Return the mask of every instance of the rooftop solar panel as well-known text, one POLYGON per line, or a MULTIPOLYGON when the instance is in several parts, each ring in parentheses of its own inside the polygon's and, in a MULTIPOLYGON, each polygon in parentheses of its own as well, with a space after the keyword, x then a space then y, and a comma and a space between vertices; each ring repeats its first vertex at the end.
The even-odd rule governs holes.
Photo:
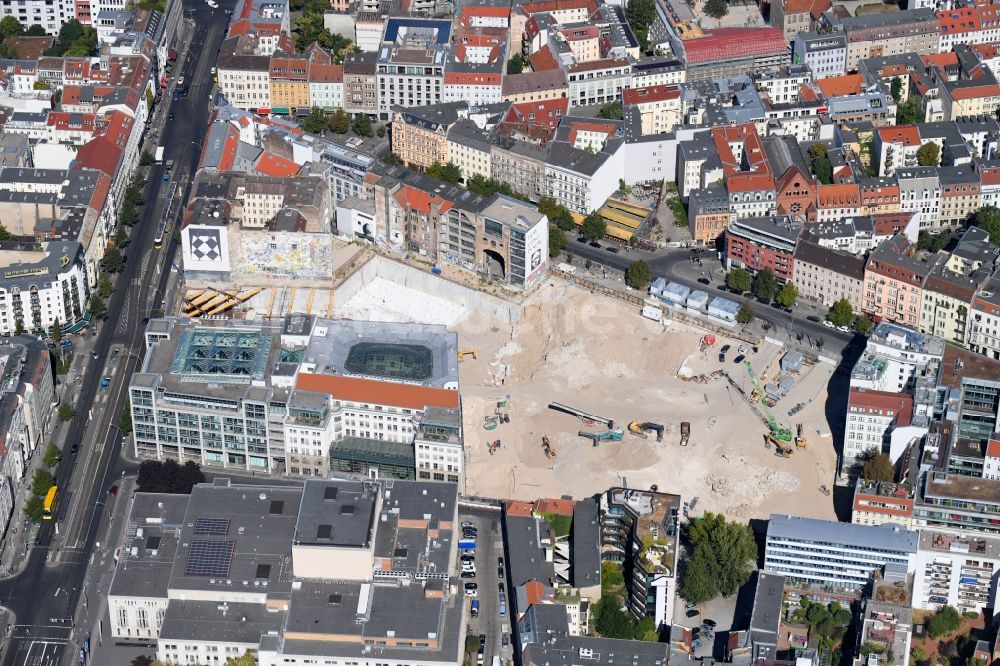
POLYGON ((235 545, 233 541, 209 540, 193 540, 190 545, 189 551, 185 568, 185 575, 194 576, 202 576, 225 577, 229 575, 235 545))
POLYGON ((229 518, 216 518, 200 517, 196 519, 194 530, 194 535, 215 535, 219 536, 226 535, 228 531, 229 522, 229 518))

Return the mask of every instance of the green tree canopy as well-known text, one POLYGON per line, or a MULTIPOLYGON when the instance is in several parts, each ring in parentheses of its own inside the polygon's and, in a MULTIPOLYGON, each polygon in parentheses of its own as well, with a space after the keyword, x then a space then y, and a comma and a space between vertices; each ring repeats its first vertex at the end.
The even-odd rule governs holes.
POLYGON ((581 234, 587 241, 596 241, 604 238, 607 232, 607 226, 603 217, 597 212, 592 212, 584 220, 581 227, 581 234))
POLYGON ((174 494, 189 494, 194 485, 204 482, 205 478, 198 464, 192 461, 187 461, 183 466, 178 464, 176 460, 168 459, 164 461, 152 460, 143 461, 140 465, 137 480, 138 492, 158 492, 174 494))
POLYGON ((41 521, 44 508, 44 503, 42 498, 36 495, 31 495, 23 505, 24 514, 33 522, 37 523, 41 521))
POLYGON ((93 295, 90 300, 88 308, 93 317, 99 320, 104 320, 107 316, 107 307, 103 299, 97 295, 93 295))
POLYGON ((975 215, 975 225, 980 228, 989 233, 991 243, 996 244, 1000 244, 1000 208, 993 206, 987 206, 978 210, 975 215))
POLYGON ((833 173, 832 164, 827 156, 824 156, 813 159, 811 167, 811 171, 818 181, 823 184, 832 184, 833 180, 833 173))
POLYGON ((312 107, 308 115, 300 121, 300 126, 305 131, 314 134, 318 134, 329 128, 329 122, 327 116, 321 108, 317 107, 312 107))
POLYGON ((26 32, 26 36, 46 36, 47 34, 44 27, 41 25, 36 23, 31 25, 26 32))
POLYGON ((847 326, 851 324, 854 318, 854 314, 852 305, 846 298, 842 298, 833 304, 829 310, 828 315, 828 319, 837 326, 847 326))
POLYGON ((374 136, 374 131, 370 119, 367 114, 359 113, 354 116, 352 124, 353 131, 360 136, 370 138, 374 136))
POLYGON ((24 32, 24 27, 14 16, 8 15, 3 18, 0 22, 0 38, 5 39, 9 37, 14 37, 21 36, 24 32))
POLYGON ((867 315, 858 315, 854 320, 853 327, 856 332, 862 334, 867 334, 873 329, 873 322, 867 315))
POLYGON ((328 117, 328 124, 331 130, 337 134, 344 134, 349 131, 351 124, 351 117, 344 109, 338 108, 328 117))
POLYGON ((644 260, 640 259, 632 262, 627 268, 624 276, 626 284, 635 289, 645 289, 648 284, 652 281, 652 271, 648 263, 644 260))
POLYGON ((105 253, 105 255, 101 263, 105 270, 111 273, 118 273, 124 268, 124 257, 119 248, 115 246, 111 246, 105 253))
POLYGON ((912 95, 908 99, 897 106, 896 125, 909 125, 924 122, 925 116, 922 106, 920 96, 916 95, 912 95))
POLYGON ((863 478, 869 481, 874 481, 891 482, 895 480, 895 469, 889 456, 883 453, 875 452, 865 460, 862 473, 863 478))
POLYGON ((748 271, 739 267, 735 267, 730 270, 726 277, 726 283, 729 288, 739 293, 744 293, 750 290, 752 286, 753 278, 752 274, 748 271))
POLYGON ((35 495, 44 496, 55 483, 53 475, 47 469, 37 468, 33 476, 32 487, 32 491, 35 495))
POLYGON ((509 59, 507 63, 506 74, 520 74, 524 71, 525 62, 520 52, 514 54, 514 56, 509 59))
POLYGON ((560 228, 553 224, 550 224, 549 229, 549 254, 550 258, 555 258, 562 252, 566 244, 565 234, 560 228))
POLYGON ((707 15, 719 21, 729 13, 728 3, 724 0, 706 0, 704 6, 704 10, 707 15))
POLYGON ((71 420, 75 415, 75 410, 72 405, 68 403, 64 403, 59 406, 58 412, 58 416, 59 420, 65 422, 71 420))
POLYGON ((649 50, 650 44, 648 37, 649 27, 657 20, 655 0, 629 0, 626 5, 625 10, 626 19, 634 34, 639 42, 640 49, 644 52, 649 50))
POLYGON ((755 568, 757 549, 753 533, 749 525, 727 521, 723 515, 707 513, 691 523, 688 532, 688 538, 691 546, 684 577, 681 582, 681 596, 692 603, 702 603, 720 595, 730 597, 749 579, 755 568), (688 581, 694 573, 694 581, 688 581))
POLYGON ((778 290, 778 284, 777 279, 774 274, 770 269, 766 268, 757 272, 752 281, 752 290, 755 297, 764 302, 771 302, 774 298, 778 290))
POLYGON ((797 287, 791 282, 786 282, 778 291, 775 297, 775 302, 780 306, 786 308, 792 308, 796 303, 798 295, 797 287))
POLYGON ((743 300, 736 315, 736 321, 740 324, 745 326, 753 322, 755 318, 755 312, 749 302, 743 300))
POLYGON ((930 141, 921 146, 917 152, 917 159, 919 166, 927 167, 938 166, 940 155, 940 148, 937 143, 930 141))
POLYGON ((953 632, 960 628, 962 624, 961 616, 955 608, 951 606, 945 606, 926 622, 926 627, 931 638, 936 640, 953 632))
POLYGON ((898 76, 894 76, 890 83, 890 93, 894 101, 898 105, 902 100, 902 96, 903 80, 898 76))
POLYGON ((426 171, 427 175, 441 181, 453 184, 457 184, 461 181, 462 177, 461 171, 459 167, 450 161, 445 164, 435 161, 426 171))
POLYGON ((598 113, 598 118, 609 119, 615 119, 619 120, 623 118, 623 107, 621 101, 615 100, 604 105, 598 113))
POLYGON ((61 451, 55 444, 50 442, 45 451, 43 458, 43 463, 45 466, 50 468, 55 466, 58 462, 61 456, 61 451))

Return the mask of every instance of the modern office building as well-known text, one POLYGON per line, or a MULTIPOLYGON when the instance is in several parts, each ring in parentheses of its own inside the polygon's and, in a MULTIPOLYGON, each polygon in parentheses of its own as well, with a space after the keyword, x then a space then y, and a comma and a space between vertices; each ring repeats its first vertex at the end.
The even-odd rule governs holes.
POLYGON ((381 120, 390 120, 393 107, 417 107, 441 103, 445 68, 448 61, 452 24, 449 20, 402 17, 391 17, 386 22, 377 61, 378 115, 381 120))
POLYGON ((441 666, 459 664, 465 632, 466 601, 451 580, 456 560, 457 487, 452 484, 396 480, 374 481, 307 481, 303 487, 240 486, 223 480, 196 486, 189 497, 138 493, 130 506, 125 540, 109 591, 111 634, 115 639, 142 639, 156 643, 157 658, 168 663, 221 663, 250 649, 261 666, 356 663, 360 666, 441 666))
POLYGON ((793 582, 822 585, 837 588, 856 589, 868 585, 874 571, 888 564, 900 564, 913 572, 917 549, 917 533, 896 525, 871 526, 850 524, 777 514, 771 514, 766 539, 764 570, 784 575, 793 582))
POLYGON ((959 534, 980 534, 994 536, 1000 535, 1000 480, 996 480, 932 471, 924 476, 914 511, 913 526, 922 530, 927 529, 959 534))
MULTIPOLYGON (((133 375, 130 387, 136 454, 141 457, 195 461, 204 466, 302 478, 326 477, 331 470, 367 476, 415 477, 414 445, 423 414, 428 408, 459 411, 456 337, 443 327, 324 319, 295 314, 279 322, 247 322, 199 321, 177 317, 151 321, 147 329, 147 353, 140 371, 133 375)), ((433 434, 427 429, 421 440, 421 461, 431 480, 460 482, 462 467, 460 419, 452 418, 448 441, 425 448, 433 434)))

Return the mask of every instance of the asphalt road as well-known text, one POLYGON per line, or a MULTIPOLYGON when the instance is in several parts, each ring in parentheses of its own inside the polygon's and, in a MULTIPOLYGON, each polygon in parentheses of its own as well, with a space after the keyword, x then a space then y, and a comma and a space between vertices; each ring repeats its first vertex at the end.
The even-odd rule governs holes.
MULTIPOLYGON (((484 665, 489 666, 494 655, 502 655, 505 659, 511 655, 511 647, 501 648, 501 636, 505 630, 509 633, 510 621, 509 614, 499 616, 499 602, 498 585, 500 581, 498 569, 498 557, 502 557, 504 551, 500 523, 500 512, 492 509, 464 507, 460 514, 460 521, 472 521, 478 529, 476 553, 477 576, 473 579, 460 579, 463 585, 467 582, 476 582, 479 587, 477 597, 480 604, 479 617, 469 619, 468 632, 474 635, 485 634, 487 638, 484 647, 484 665)), ((504 580, 504 594, 509 609, 508 581, 504 580)), ((466 597, 466 614, 471 605, 471 598, 466 597)))
POLYGON ((190 178, 195 172, 208 119, 212 86, 210 71, 229 22, 223 10, 232 8, 233 0, 222 3, 216 11, 196 0, 186 2, 194 29, 181 73, 189 83, 189 96, 173 103, 165 91, 158 111, 147 127, 144 148, 152 153, 157 145, 166 147, 166 157, 176 162, 169 182, 163 180, 164 167, 158 165, 149 169, 145 204, 139 222, 133 227, 125 265, 108 304, 109 319, 99 326, 95 348, 100 358, 89 360, 75 394, 76 415, 70 424, 68 445, 81 444, 78 456, 65 455, 55 473, 63 495, 56 521, 44 523, 24 571, 0 582, 0 603, 16 615, 15 625, 4 648, 3 666, 51 666, 74 664, 84 632, 75 633, 72 623, 87 570, 100 535, 108 529, 108 518, 118 499, 109 499, 106 491, 132 467, 120 458, 121 437, 114 425, 124 405, 129 378, 142 359, 145 318, 161 305, 177 243, 173 232, 161 252, 152 248, 157 225, 167 203, 165 193, 175 181, 179 198, 186 199, 190 178), (111 374, 113 381, 109 391, 99 391, 100 379, 111 374), (113 345, 122 350, 114 365, 110 363, 109 353, 113 345), (176 113, 176 120, 164 122, 168 111, 176 113))
MULTIPOLYGON (((634 261, 644 258, 649 264, 655 277, 664 276, 670 281, 676 282, 693 289, 700 289, 710 294, 738 300, 731 292, 718 289, 724 278, 724 269, 713 250, 706 250, 702 256, 702 266, 695 268, 690 262, 691 253, 689 248, 655 252, 634 249, 629 251, 622 248, 616 254, 608 250, 609 246, 620 247, 613 243, 602 242, 600 248, 595 248, 574 238, 567 238, 566 251, 574 255, 622 272, 634 261), (699 283, 698 278, 704 273, 710 276, 710 285, 699 283)), ((751 305, 760 320, 767 322, 772 328, 800 332, 813 339, 821 338, 829 344, 824 347, 825 353, 836 354, 852 339, 853 335, 823 326, 821 322, 810 321, 805 317, 816 316, 816 309, 797 305, 791 314, 758 302, 751 301, 751 305)))

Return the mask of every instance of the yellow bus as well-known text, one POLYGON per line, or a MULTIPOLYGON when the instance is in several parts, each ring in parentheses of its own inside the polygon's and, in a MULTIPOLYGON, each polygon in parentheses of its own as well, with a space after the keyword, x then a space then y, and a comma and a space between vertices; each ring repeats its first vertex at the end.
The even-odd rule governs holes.
POLYGON ((58 491, 57 486, 51 486, 47 493, 44 501, 42 518, 46 520, 51 520, 54 516, 56 502, 58 491))

